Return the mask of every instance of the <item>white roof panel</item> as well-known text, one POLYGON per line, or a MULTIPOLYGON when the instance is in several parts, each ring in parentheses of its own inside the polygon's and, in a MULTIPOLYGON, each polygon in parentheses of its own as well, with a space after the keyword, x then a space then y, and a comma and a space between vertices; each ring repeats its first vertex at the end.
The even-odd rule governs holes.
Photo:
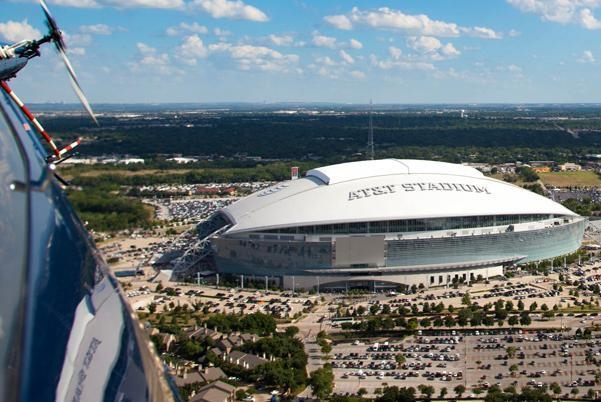
POLYGON ((385 160, 381 161, 364 161, 324 167, 310 171, 305 178, 284 182, 249 196, 223 209, 234 223, 227 233, 264 230, 272 228, 332 223, 439 217, 512 214, 538 214, 577 215, 549 199, 511 184, 484 176, 478 171, 469 167, 440 162, 405 160, 385 160))
POLYGON ((483 176, 481 172, 473 168, 461 165, 442 162, 436 162, 421 160, 408 160, 387 159, 383 160, 372 160, 352 162, 322 167, 307 171, 307 176, 312 177, 316 177, 325 183, 330 185, 352 180, 356 180, 370 177, 390 175, 429 173, 448 174, 477 177, 483 176))

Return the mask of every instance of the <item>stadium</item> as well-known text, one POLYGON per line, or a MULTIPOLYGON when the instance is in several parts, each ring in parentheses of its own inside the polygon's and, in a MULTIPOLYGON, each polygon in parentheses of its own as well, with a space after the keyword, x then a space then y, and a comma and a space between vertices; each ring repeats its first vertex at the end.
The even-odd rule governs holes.
POLYGON ((317 287, 335 289, 362 287, 377 289, 393 288, 402 285, 445 286, 457 281, 468 282, 480 276, 484 278, 503 274, 504 267, 518 263, 548 259, 575 251, 580 247, 587 220, 553 201, 517 186, 485 176, 476 169, 461 165, 432 161, 387 159, 353 162, 322 167, 308 171, 305 177, 280 183, 227 206, 199 225, 199 236, 210 240, 218 272, 274 280, 285 288, 308 289, 317 287))

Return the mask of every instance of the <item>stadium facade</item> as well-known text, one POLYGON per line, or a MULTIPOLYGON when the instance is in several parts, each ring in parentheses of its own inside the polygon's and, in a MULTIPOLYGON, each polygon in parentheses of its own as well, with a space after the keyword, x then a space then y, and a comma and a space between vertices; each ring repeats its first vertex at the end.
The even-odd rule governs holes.
POLYGON ((469 281, 479 276, 488 277, 502 274, 504 265, 548 259, 575 251, 581 243, 587 220, 555 202, 514 185, 485 176, 477 170, 466 166, 433 161, 388 159, 347 163, 312 169, 301 179, 283 182, 247 197, 221 210, 199 226, 200 236, 210 238, 214 253, 218 272, 276 279, 286 288, 341 288, 361 285, 371 287, 406 285, 444 286, 458 280, 469 281))

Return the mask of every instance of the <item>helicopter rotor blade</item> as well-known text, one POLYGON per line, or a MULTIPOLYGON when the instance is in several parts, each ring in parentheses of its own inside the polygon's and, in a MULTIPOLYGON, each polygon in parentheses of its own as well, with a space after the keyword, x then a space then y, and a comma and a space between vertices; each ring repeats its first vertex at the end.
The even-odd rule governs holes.
POLYGON ((91 108, 91 107, 82 90, 74 70, 66 54, 66 46, 63 39, 63 35, 58 26, 55 19, 52 16, 44 0, 38 0, 43 10, 46 17, 46 21, 49 31, 49 35, 63 61, 64 64, 69 74, 71 85, 76 95, 82 104, 86 111, 98 126, 98 122, 91 108))
POLYGON ((87 99, 84 94, 78 81, 74 70, 71 64, 64 51, 59 49, 59 53, 68 71, 71 85, 76 95, 84 107, 87 112, 96 124, 98 126, 98 122, 95 116, 87 99))
POLYGON ((42 8, 46 18, 46 24, 49 30, 49 34, 56 47, 60 50, 64 51, 66 47, 62 36, 62 32, 60 30, 56 21, 51 14, 44 0, 38 0, 42 8))

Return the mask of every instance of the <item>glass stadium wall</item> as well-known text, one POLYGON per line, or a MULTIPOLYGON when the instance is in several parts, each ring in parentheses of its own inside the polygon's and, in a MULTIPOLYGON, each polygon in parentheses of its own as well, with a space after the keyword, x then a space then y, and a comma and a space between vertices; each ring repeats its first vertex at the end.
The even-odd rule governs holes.
POLYGON ((314 286, 321 280, 321 285, 332 281, 377 279, 385 282, 406 283, 445 284, 458 274, 487 276, 502 273, 502 268, 491 271, 492 265, 486 265, 486 261, 514 261, 519 259, 523 262, 547 259, 572 252, 579 248, 586 224, 586 218, 574 217, 566 220, 557 219, 553 222, 525 224, 515 230, 502 230, 498 228, 467 231, 436 237, 425 232, 411 238, 382 239, 381 255, 376 255, 378 247, 372 236, 354 236, 355 242, 344 245, 360 257, 340 258, 344 237, 318 237, 319 241, 306 241, 304 235, 250 234, 245 238, 217 237, 212 240, 216 251, 217 271, 225 273, 275 277, 281 277, 284 283, 290 283, 290 278, 295 277, 298 284, 304 283, 303 287, 314 286), (369 240, 369 245, 361 248, 361 238, 369 240))

